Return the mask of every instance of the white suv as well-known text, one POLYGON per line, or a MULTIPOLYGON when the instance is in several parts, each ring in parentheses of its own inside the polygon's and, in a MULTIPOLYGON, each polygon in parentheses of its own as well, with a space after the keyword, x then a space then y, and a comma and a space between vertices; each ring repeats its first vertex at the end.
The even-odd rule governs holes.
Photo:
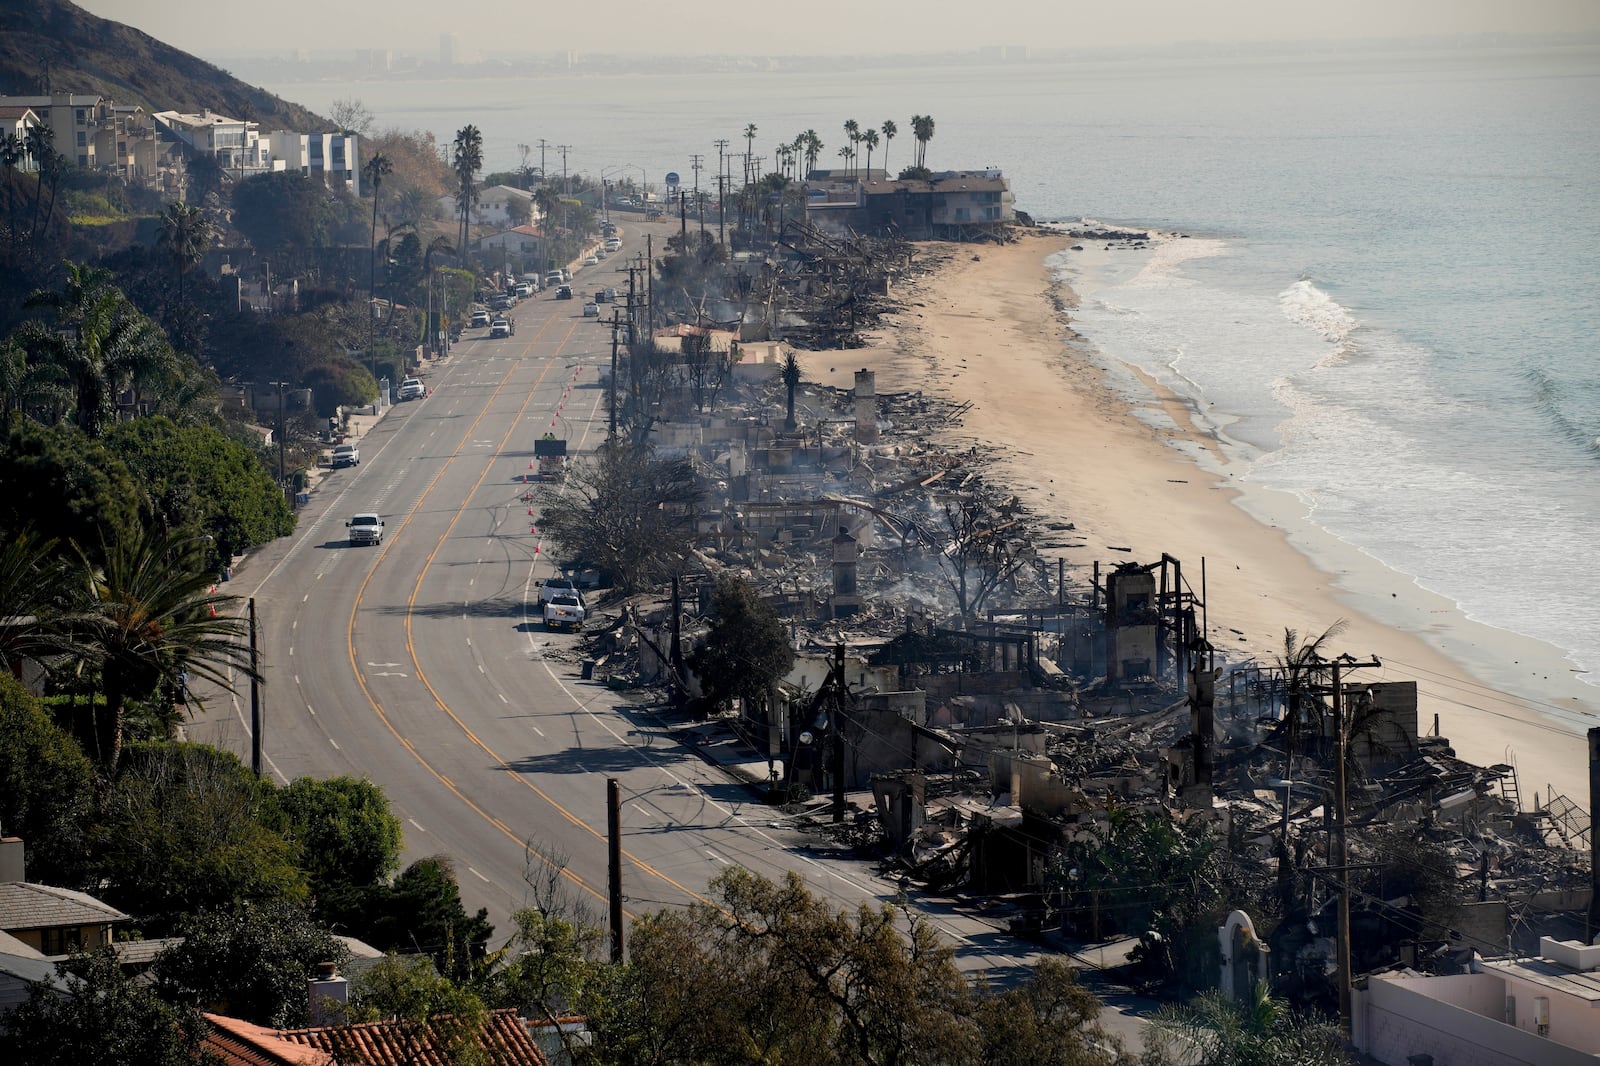
POLYGON ((400 386, 398 393, 398 400, 403 402, 407 400, 426 397, 426 386, 420 379, 410 378, 403 381, 400 386))

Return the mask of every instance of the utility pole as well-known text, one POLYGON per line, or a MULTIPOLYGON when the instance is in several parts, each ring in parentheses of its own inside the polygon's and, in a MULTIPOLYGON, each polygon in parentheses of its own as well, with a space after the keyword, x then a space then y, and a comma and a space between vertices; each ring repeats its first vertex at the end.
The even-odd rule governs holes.
POLYGON ((548 141, 542 138, 538 141, 538 145, 540 152, 540 173, 541 181, 547 183, 546 156, 546 150, 549 146, 548 141))
POLYGON ((259 779, 262 774, 262 728, 259 685, 260 677, 258 653, 256 604, 255 597, 248 599, 249 657, 251 672, 250 685, 252 770, 259 779))
POLYGON ((724 174, 725 160, 724 151, 729 143, 728 139, 719 139, 714 142, 719 154, 718 162, 719 228, 719 243, 725 243, 725 209, 724 205, 725 195, 724 174))
MULTIPOLYGON (((617 388, 618 356, 620 321, 617 310, 613 306, 611 357, 611 372, 609 390, 608 442, 615 441, 617 430, 617 388)), ((630 273, 630 289, 631 287, 631 271, 630 273)))
POLYGON ((647 341, 653 343, 653 235, 647 233, 647 246, 645 270, 646 274, 645 285, 646 290, 645 297, 646 301, 645 316, 647 341))
POLYGON ((829 710, 828 721, 832 741, 833 811, 833 823, 843 823, 845 807, 845 740, 842 719, 848 694, 845 688, 844 669, 844 643, 835 644, 834 654, 828 681, 832 706, 829 710))
POLYGON ((1351 1025, 1351 966, 1348 857, 1346 831, 1348 813, 1346 786, 1346 728, 1342 681, 1342 674, 1345 669, 1378 668, 1383 664, 1375 657, 1366 662, 1358 662, 1346 654, 1332 660, 1332 701, 1336 748, 1335 785, 1336 828, 1335 853, 1332 865, 1337 872, 1339 893, 1337 959, 1339 974, 1339 1002, 1341 1026, 1347 1034, 1351 1025))
POLYGON ((567 158, 571 145, 559 145, 555 148, 561 153, 563 166, 563 172, 562 191, 564 196, 569 195, 568 181, 567 158))
POLYGON ((619 965, 624 959, 623 903, 621 857, 620 792, 617 779, 608 777, 607 784, 608 847, 608 895, 611 932, 611 962, 619 965))

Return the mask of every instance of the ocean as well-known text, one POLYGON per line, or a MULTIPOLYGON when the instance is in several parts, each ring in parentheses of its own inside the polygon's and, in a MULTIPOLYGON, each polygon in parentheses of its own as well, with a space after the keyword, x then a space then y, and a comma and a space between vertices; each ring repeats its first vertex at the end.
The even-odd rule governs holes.
POLYGON ((1082 299, 1073 324, 1119 386, 1138 399, 1134 365, 1193 402, 1205 428, 1217 435, 1246 508, 1303 530, 1295 541, 1333 574, 1351 551, 1387 568, 1382 588, 1352 588, 1364 611, 1403 623, 1407 590, 1444 598, 1453 617, 1431 616, 1428 635, 1485 679, 1541 702, 1573 727, 1595 724, 1572 700, 1600 704, 1600 597, 1590 592, 1600 535, 1600 47, 1504 45, 1217 57, 1179 54, 1010 65, 656 76, 277 83, 270 90, 326 114, 335 98, 359 98, 384 126, 431 129, 443 143, 468 122, 483 131, 487 169, 514 168, 521 144, 566 145, 568 170, 661 182, 670 170, 713 187, 719 138, 741 153, 750 122, 757 156, 813 127, 827 144, 820 165, 837 165, 845 119, 899 125, 887 162, 895 170, 912 158, 911 115, 934 116, 931 169, 1002 168, 1022 209, 1039 221, 1093 220, 1168 234, 1142 251, 1064 253, 1052 266, 1082 299), (1520 638, 1547 644, 1566 673, 1530 678, 1520 638))

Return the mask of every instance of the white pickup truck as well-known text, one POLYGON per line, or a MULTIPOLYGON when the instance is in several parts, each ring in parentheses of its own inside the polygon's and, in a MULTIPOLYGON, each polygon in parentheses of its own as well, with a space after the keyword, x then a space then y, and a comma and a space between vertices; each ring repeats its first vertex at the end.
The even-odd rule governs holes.
POLYGON ((361 513, 355 515, 345 523, 348 530, 349 546, 374 545, 381 545, 384 531, 384 522, 377 513, 361 513))
POLYGON ((575 631, 582 629, 586 620, 586 608, 580 595, 574 592, 561 592, 552 596, 544 605, 544 619, 547 629, 569 629, 575 631))

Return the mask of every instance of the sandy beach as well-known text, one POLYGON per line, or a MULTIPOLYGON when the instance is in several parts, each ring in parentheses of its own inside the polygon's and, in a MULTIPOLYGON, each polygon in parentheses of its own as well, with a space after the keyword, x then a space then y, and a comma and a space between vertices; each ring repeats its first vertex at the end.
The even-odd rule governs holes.
POLYGON ((848 389, 855 369, 873 368, 880 392, 925 390, 973 404, 948 439, 953 448, 980 440, 1005 455, 996 471, 1045 521, 1073 522, 1081 547, 1051 549, 1086 586, 1093 563, 1154 562, 1164 551, 1182 561, 1186 578, 1198 589, 1203 558, 1211 641, 1230 663, 1253 658, 1269 666, 1283 650, 1285 629, 1314 637, 1341 620, 1347 624, 1330 649, 1385 664, 1354 676, 1371 681, 1417 681, 1421 729, 1431 732, 1434 716, 1460 756, 1482 765, 1515 762, 1526 806, 1550 787, 1588 807, 1588 773, 1582 725, 1595 708, 1573 695, 1565 661, 1547 646, 1470 623, 1399 575, 1317 533, 1300 519, 1296 501, 1249 494, 1250 513, 1219 463, 1200 464, 1195 455, 1220 457, 1216 441, 1196 426, 1185 403, 1148 383, 1165 418, 1150 422, 1103 382, 1103 373, 1087 358, 1069 324, 1076 296, 1052 278, 1045 258, 1075 243, 1059 234, 1033 233, 1005 246, 926 245, 920 255, 944 260, 938 269, 901 285, 895 294, 905 308, 887 320, 871 348, 842 352, 800 353, 808 380, 848 389), (1527 685, 1468 668, 1481 646, 1529 673, 1527 685))

